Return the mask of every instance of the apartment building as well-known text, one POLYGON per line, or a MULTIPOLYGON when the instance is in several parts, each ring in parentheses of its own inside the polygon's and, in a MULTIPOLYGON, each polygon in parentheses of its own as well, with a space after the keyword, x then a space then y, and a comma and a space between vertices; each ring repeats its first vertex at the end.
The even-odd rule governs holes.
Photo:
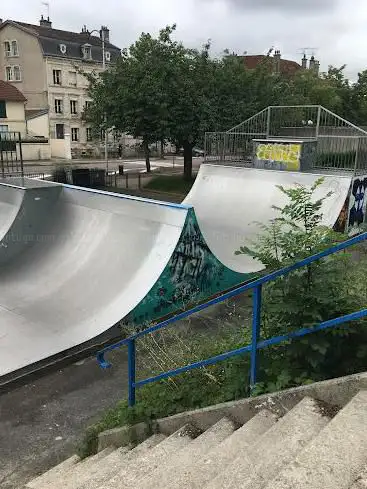
POLYGON ((103 42, 105 48, 104 53, 106 66, 116 61, 122 51, 110 42, 110 33, 108 28, 103 25, 99 31, 89 31, 85 25, 78 33, 54 29, 50 20, 42 17, 38 25, 10 20, 0 21, 0 78, 10 83, 23 93, 26 99, 26 112, 49 109, 49 135, 51 139, 64 139, 65 134, 70 134, 72 151, 76 155, 82 153, 90 153, 101 145, 99 141, 92 141, 92 129, 83 119, 83 112, 89 101, 87 93, 88 81, 82 73, 101 72, 103 68, 103 42))

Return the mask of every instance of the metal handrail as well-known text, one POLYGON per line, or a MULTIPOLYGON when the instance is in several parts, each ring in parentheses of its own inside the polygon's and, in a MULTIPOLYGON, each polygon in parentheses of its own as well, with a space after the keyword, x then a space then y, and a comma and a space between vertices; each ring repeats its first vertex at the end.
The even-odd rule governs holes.
POLYGON ((291 333, 271 338, 263 341, 259 341, 261 312, 261 301, 262 285, 328 256, 348 248, 367 239, 367 231, 291 265, 249 282, 206 302, 174 316, 142 331, 137 332, 128 338, 106 347, 97 353, 97 360, 102 368, 111 368, 111 363, 105 360, 105 354, 110 351, 128 345, 128 377, 129 391, 128 398, 129 406, 135 405, 136 388, 165 378, 174 376, 193 369, 215 364, 228 358, 250 352, 250 388, 255 387, 257 372, 257 350, 322 330, 334 327, 349 321, 357 320, 367 316, 367 309, 365 309, 320 323, 308 328, 303 328, 291 333), (135 349, 135 341, 139 338, 160 330, 173 323, 216 304, 220 303, 230 298, 237 296, 250 289, 254 289, 253 300, 252 335, 251 344, 238 349, 226 352, 208 359, 197 362, 136 382, 135 349))

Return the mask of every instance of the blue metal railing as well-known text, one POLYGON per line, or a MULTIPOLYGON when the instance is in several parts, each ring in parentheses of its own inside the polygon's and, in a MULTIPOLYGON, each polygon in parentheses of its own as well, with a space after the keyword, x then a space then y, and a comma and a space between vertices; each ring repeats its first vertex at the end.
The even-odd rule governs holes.
POLYGON ((365 309, 317 324, 308 328, 303 328, 287 334, 260 341, 262 285, 328 256, 348 248, 367 239, 367 231, 298 262, 247 283, 206 302, 172 317, 142 331, 136 333, 128 338, 106 347, 97 354, 97 360, 102 368, 108 368, 112 365, 104 358, 106 353, 126 345, 128 346, 128 383, 129 387, 128 398, 129 406, 134 406, 136 398, 136 388, 201 367, 212 365, 235 356, 250 353, 250 389, 256 385, 258 350, 319 331, 338 326, 344 323, 367 317, 367 309, 365 309), (254 289, 253 298, 252 339, 251 344, 232 351, 228 351, 219 355, 203 360, 138 381, 136 381, 136 366, 135 343, 137 339, 164 328, 175 322, 230 298, 237 296, 250 289, 254 289))

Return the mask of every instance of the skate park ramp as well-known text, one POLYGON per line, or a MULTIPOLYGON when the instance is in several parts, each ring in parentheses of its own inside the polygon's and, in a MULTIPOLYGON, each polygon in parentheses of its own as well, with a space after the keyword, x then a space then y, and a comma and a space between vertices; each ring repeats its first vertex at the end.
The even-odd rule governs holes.
POLYGON ((132 320, 150 320, 178 310, 186 298, 196 301, 244 281, 248 277, 228 270, 212 255, 200 235, 193 209, 189 206, 172 204, 24 178, 0 180, 0 378, 89 341, 113 327, 123 318, 131 316, 132 320))
POLYGON ((263 265, 249 256, 243 255, 235 256, 233 252, 245 244, 249 245, 251 241, 259 234, 260 229, 256 222, 267 224, 272 218, 280 215, 271 206, 282 207, 287 201, 286 196, 278 189, 277 184, 288 188, 300 184, 311 187, 319 177, 323 177, 325 182, 314 192, 315 200, 324 196, 330 191, 334 192, 324 203, 321 211, 323 215, 323 225, 333 228, 349 194, 352 178, 348 176, 293 172, 203 164, 200 168, 197 178, 190 192, 183 203, 194 207, 200 229, 212 253, 227 267, 239 273, 248 273, 257 272, 263 269, 263 265))
MULTIPOLYGON (((319 175, 202 165, 193 188, 183 204, 179 205, 59 184, 22 178, 0 180, 0 380, 30 372, 41 363, 88 343, 99 344, 98 337, 109 332, 123 320, 135 327, 141 327, 251 279, 263 266, 245 255, 235 256, 233 252, 260 232, 252 221, 268 222, 275 215, 270 206, 284 204, 284 198, 276 185, 292 186, 298 183, 313 184, 319 175)), ((351 178, 326 175, 318 195, 323 195, 331 189, 334 193, 323 208, 325 225, 333 226, 348 195, 351 178)))

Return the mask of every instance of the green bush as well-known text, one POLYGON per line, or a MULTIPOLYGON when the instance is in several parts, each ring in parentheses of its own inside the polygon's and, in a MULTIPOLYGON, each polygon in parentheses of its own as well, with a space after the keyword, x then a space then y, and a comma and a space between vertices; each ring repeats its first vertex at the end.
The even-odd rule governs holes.
MULTIPOLYGON (((367 262, 365 255, 354 256, 352 250, 330 256, 267 284, 263 291, 262 323, 261 334, 264 339, 294 331, 302 327, 311 327, 319 323, 359 310, 367 300, 367 291, 364 278, 367 262)), ((355 372, 366 367, 364 352, 367 344, 366 321, 360 321, 323 331, 291 341, 285 346, 275 347, 263 353, 259 377, 263 380, 256 392, 269 391, 355 372)), ((321 208, 324 201, 331 196, 331 192, 318 200, 313 199, 314 193, 324 180, 320 178, 311 189, 301 186, 291 189, 279 188, 290 200, 282 209, 276 208, 280 215, 268 225, 260 225, 262 233, 251 247, 243 246, 235 253, 240 254, 244 253, 262 261, 269 269, 278 268, 320 251, 343 239, 343 235, 321 226, 322 217, 321 208)))
POLYGON ((317 168, 326 168, 349 169, 353 169, 355 165, 356 157, 356 151, 348 151, 346 152, 330 152, 318 153, 314 165, 317 168))

